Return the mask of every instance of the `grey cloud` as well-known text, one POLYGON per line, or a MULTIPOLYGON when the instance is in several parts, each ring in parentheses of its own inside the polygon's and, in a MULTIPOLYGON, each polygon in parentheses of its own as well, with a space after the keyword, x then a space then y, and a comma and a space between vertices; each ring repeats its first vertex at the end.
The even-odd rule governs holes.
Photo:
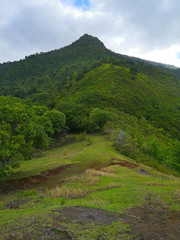
MULTIPOLYGON (((140 46, 144 48, 144 50, 149 50, 156 47, 161 48, 170 46, 172 44, 178 44, 180 36, 180 25, 179 27, 180 19, 180 1, 176 0, 135 0, 99 0, 97 6, 99 10, 104 11, 112 12, 117 16, 121 16, 124 20, 124 25, 122 26, 122 30, 128 38, 127 44, 131 44, 130 41, 135 42, 135 44, 140 46)), ((97 1, 96 0, 92 0, 92 3, 95 5, 97 1)))
POLYGON ((125 41, 117 46, 119 52, 126 53, 129 48, 139 48, 141 52, 147 52, 156 48, 161 49, 167 48, 172 45, 179 44, 180 34, 179 24, 180 22, 180 0, 90 0, 90 7, 88 11, 68 5, 72 0, 33 0, 29 1, 25 0, 0 0, 0 61, 5 61, 18 59, 35 52, 46 51, 53 49, 62 47, 69 44, 85 33, 89 33, 98 37, 110 46, 114 44, 112 39, 124 37, 125 41))

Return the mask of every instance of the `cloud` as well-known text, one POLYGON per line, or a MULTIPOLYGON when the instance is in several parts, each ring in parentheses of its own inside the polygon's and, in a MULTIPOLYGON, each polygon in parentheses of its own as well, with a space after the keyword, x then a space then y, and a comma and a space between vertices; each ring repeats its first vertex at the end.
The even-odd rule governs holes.
POLYGON ((180 59, 180 52, 177 52, 177 58, 180 59))
POLYGON ((69 44, 77 39, 84 33, 88 33, 98 37, 104 42, 107 47, 114 51, 151 60, 172 64, 180 67, 180 61, 177 53, 180 52, 180 46, 179 42, 180 36, 179 26, 180 18, 180 0, 174 0, 108 0, 33 0, 29 1, 25 0, 0 0, 0 53, 0 61, 17 60, 27 55, 37 52, 46 51, 62 47, 69 44))
POLYGON ((85 10, 88 6, 89 8, 90 2, 88 0, 74 0, 74 5, 76 6, 83 7, 85 10))

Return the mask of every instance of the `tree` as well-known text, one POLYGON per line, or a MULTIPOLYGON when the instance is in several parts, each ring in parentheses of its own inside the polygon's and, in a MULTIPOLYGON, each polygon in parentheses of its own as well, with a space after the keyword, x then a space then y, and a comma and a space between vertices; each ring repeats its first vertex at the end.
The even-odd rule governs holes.
POLYGON ((19 99, 11 97, 0 97, 0 175, 9 173, 11 169, 17 166, 19 161, 24 160, 31 159, 33 151, 37 148, 44 149, 48 147, 51 139, 50 136, 54 133, 60 132, 65 125, 65 115, 57 110, 46 111, 44 114, 43 110, 47 110, 47 108, 41 107, 29 107, 23 104, 19 99))
POLYGON ((0 97, 0 172, 4 167, 8 165, 8 166, 15 167, 18 161, 28 157, 32 152, 32 132, 28 126, 30 123, 30 119, 27 113, 25 106, 17 98, 9 97, 0 97))
POLYGON ((64 127, 65 127, 66 119, 65 114, 57 110, 53 109, 53 110, 46 111, 44 115, 44 117, 48 118, 51 122, 53 131, 55 133, 61 132, 64 127))
POLYGON ((103 110, 99 108, 95 108, 95 109, 91 111, 89 119, 91 131, 95 131, 102 130, 102 129, 107 121, 111 121, 112 122, 116 121, 116 114, 112 113, 113 112, 103 110))
POLYGON ((79 132, 88 131, 89 123, 88 118, 89 110, 87 106, 87 108, 82 104, 78 104, 70 100, 66 101, 60 101, 58 105, 57 104, 57 109, 65 114, 66 118, 66 125, 70 130, 72 132, 79 132))

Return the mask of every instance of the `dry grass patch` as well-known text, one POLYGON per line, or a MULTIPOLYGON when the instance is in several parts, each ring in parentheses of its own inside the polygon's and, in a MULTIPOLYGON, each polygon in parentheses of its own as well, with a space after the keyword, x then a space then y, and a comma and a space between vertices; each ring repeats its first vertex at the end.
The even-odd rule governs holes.
MULTIPOLYGON (((104 171, 103 169, 100 170, 90 169, 85 170, 88 172, 89 176, 107 176, 114 177, 118 177, 116 174, 109 172, 104 171)), ((106 169, 105 167, 104 169, 106 169)))
POLYGON ((73 177, 68 178, 67 181, 75 181, 81 183, 86 183, 90 186, 94 186, 98 184, 100 182, 100 178, 96 175, 92 175, 90 171, 88 170, 86 170, 83 174, 79 175, 71 176, 73 177))
POLYGON ((101 171, 108 173, 116 173, 116 167, 119 167, 119 165, 112 165, 114 166, 109 166, 101 169, 101 171))
POLYGON ((179 205, 180 203, 180 190, 178 190, 180 189, 176 190, 172 193, 171 198, 172 200, 173 198, 173 201, 178 203, 179 205))
POLYGON ((58 198, 56 197, 62 198, 60 197, 73 198, 78 198, 85 197, 88 191, 81 188, 80 187, 76 188, 64 186, 60 187, 58 186, 56 187, 50 191, 50 195, 51 197, 55 197, 58 198))
POLYGON ((118 177, 118 176, 110 172, 101 171, 93 169, 88 169, 82 174, 73 176, 66 179, 65 183, 61 186, 57 186, 51 190, 50 189, 49 195, 52 197, 57 197, 76 198, 80 198, 84 197, 89 193, 96 191, 98 191, 105 190, 110 188, 119 187, 119 183, 112 182, 107 184, 106 186, 98 188, 98 184, 101 180, 100 176, 101 177, 107 176, 108 177, 118 177))
POLYGON ((91 192, 91 187, 96 186, 97 186, 100 181, 100 177, 99 177, 96 175, 92 175, 90 171, 86 170, 83 174, 77 175, 67 178, 64 185, 60 186, 56 186, 54 189, 50 190, 50 196, 53 197, 59 197, 74 198, 78 198, 85 197, 87 193, 91 192))
POLYGON ((109 202, 99 198, 93 197, 91 200, 92 204, 96 206, 103 207, 104 207, 104 206, 109 204, 109 202))

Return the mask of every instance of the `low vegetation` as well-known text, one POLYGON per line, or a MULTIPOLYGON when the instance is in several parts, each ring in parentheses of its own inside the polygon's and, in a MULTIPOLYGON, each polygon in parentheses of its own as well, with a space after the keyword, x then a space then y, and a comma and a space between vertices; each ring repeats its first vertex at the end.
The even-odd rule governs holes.
POLYGON ((62 49, 30 56, 18 62, 0 64, 0 219, 0 239, 81 239, 144 239, 147 234, 144 229, 151 229, 152 233, 150 238, 155 240, 176 238, 180 227, 178 222, 180 175, 180 92, 179 69, 174 70, 145 61, 116 54, 105 48, 104 44, 97 39, 86 34, 77 41, 69 46, 62 49))
MULTIPOLYGON (((28 237, 39 236, 45 236, 47 229, 56 229, 58 237, 63 232, 76 239, 98 239, 99 235, 104 236, 104 239, 112 239, 109 235, 113 235, 115 239, 131 239, 133 233, 123 219, 119 221, 114 217, 113 223, 107 224, 97 223, 90 220, 84 222, 83 225, 78 222, 73 222, 73 217, 62 216, 58 211, 77 206, 84 209, 85 213, 89 211, 86 207, 102 209, 103 211, 114 212, 121 214, 125 214, 127 210, 135 206, 142 207, 150 196, 154 208, 157 203, 161 205, 175 210, 179 210, 179 192, 180 182, 178 177, 161 173, 144 165, 137 164, 130 159, 119 154, 113 147, 111 141, 107 140, 107 136, 88 136, 94 144, 86 145, 86 139, 80 141, 75 139, 74 143, 42 152, 42 157, 29 161, 28 169, 30 173, 29 179, 33 175, 37 175, 37 170, 39 165, 39 175, 47 168, 55 169, 61 166, 69 165, 69 167, 64 169, 61 173, 56 172, 48 178, 47 182, 34 182, 33 188, 22 190, 20 188, 14 192, 11 188, 7 194, 1 195, 0 204, 0 211, 1 239, 6 239, 13 236, 17 239, 23 239, 25 232, 28 233, 28 237), (49 165, 49 158, 53 164, 49 165), (69 163, 73 164, 71 168, 69 163)), ((18 178, 20 184, 22 178, 23 180, 26 164, 26 160, 15 170, 13 175, 1 178, 3 184, 6 185, 7 181, 11 179, 12 183, 18 178)), ((68 214, 73 213, 70 209, 68 214)), ((24 185, 18 186, 23 188, 24 185)))

